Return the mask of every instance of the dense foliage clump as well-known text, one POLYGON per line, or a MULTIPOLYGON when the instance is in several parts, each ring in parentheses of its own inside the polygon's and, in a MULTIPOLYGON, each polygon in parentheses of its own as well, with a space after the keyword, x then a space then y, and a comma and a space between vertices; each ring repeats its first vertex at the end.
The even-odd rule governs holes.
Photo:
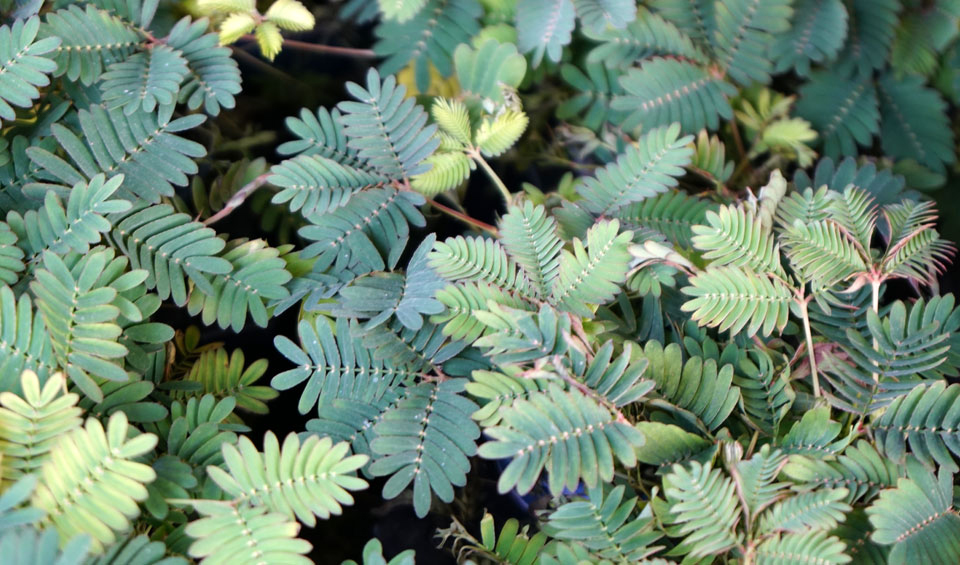
MULTIPOLYGON (((314 543, 345 512, 392 500, 439 524, 434 541, 458 562, 539 565, 594 563, 960 563, 960 518, 954 503, 960 449, 960 308, 943 287, 956 248, 939 231, 935 197, 947 195, 956 173, 955 104, 960 103, 960 1, 938 0, 350 0, 336 6, 246 0, 2 0, 0 61, 0 561, 13 564, 339 563, 337 551, 314 543), (297 54, 331 63, 319 71, 342 100, 293 113, 266 83, 299 71, 297 54), (502 510, 488 514, 477 483, 491 482, 502 510), (318 44, 315 27, 360 47, 318 44), (286 132, 269 117, 284 114, 286 132)), ((342 550, 369 565, 438 559, 366 535, 342 550)))

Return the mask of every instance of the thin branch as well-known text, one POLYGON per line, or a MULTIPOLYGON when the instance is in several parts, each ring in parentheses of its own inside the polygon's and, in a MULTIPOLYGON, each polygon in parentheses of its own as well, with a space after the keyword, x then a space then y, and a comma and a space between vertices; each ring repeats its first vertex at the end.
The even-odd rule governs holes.
POLYGON ((471 226, 486 232, 496 237, 500 236, 498 230, 495 226, 488 224, 440 203, 428 198, 427 202, 442 212, 471 226))
MULTIPOLYGON (((325 54, 351 57, 366 58, 374 58, 377 56, 374 50, 317 44, 285 38, 283 40, 283 47, 298 50, 325 54)), ((242 36, 243 40, 256 41, 256 37, 249 34, 242 36)))
POLYGON ((816 354, 813 341, 808 312, 808 302, 805 298, 799 304, 802 316, 803 326, 807 348, 813 386, 813 393, 816 398, 820 398, 820 390, 818 368, 816 358, 816 354))
POLYGON ((740 162, 728 180, 732 183, 734 179, 738 178, 741 173, 746 169, 752 169, 750 161, 739 131, 739 127, 735 119, 731 119, 729 123, 734 141, 741 159, 740 162))
POLYGON ((267 182, 272 173, 263 173, 245 185, 232 196, 221 210, 204 221, 204 225, 210 225, 222 219, 228 215, 236 208, 243 204, 250 195, 267 182))
POLYGON ((486 174, 500 192, 507 206, 511 204, 512 195, 509 190, 497 174, 483 157, 478 148, 472 148, 466 152, 474 161, 480 164, 486 174))

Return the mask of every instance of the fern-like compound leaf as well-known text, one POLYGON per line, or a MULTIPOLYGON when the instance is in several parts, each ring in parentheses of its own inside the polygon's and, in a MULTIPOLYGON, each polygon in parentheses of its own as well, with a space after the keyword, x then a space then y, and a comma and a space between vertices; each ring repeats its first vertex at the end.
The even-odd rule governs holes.
POLYGON ((792 0, 721 0, 715 4, 715 29, 712 39, 720 64, 731 78, 741 85, 748 86, 755 81, 765 84, 769 81, 773 66, 768 53, 778 36, 790 30, 790 20, 793 15, 792 0))
POLYGON ((637 9, 636 18, 619 26, 601 26, 594 29, 588 27, 582 30, 587 37, 602 43, 591 50, 586 58, 589 64, 602 64, 611 68, 628 68, 638 61, 659 55, 667 55, 682 56, 698 62, 706 62, 706 57, 702 52, 690 39, 673 24, 665 20, 660 16, 642 7, 637 9))
POLYGON ((841 540, 822 531, 813 530, 800 533, 792 533, 773 536, 766 539, 757 546, 754 556, 758 565, 775 565, 783 562, 785 556, 797 562, 814 562, 826 565, 843 564, 851 562, 852 558, 848 553, 847 545, 841 540))
POLYGON ((45 327, 42 314, 35 311, 29 295, 24 293, 18 299, 9 287, 0 285, 0 387, 6 391, 16 391, 20 383, 21 373, 28 370, 37 374, 44 381, 57 367, 49 332, 45 327))
POLYGON ((907 466, 908 477, 899 479, 896 488, 883 491, 866 512, 874 529, 871 539, 880 545, 892 545, 888 562, 894 565, 923 562, 952 562, 960 559, 960 545, 956 541, 960 535, 960 519, 953 503, 953 475, 942 467, 936 476, 922 465, 914 463, 907 466))
POLYGON ((477 408, 476 404, 460 395, 466 382, 460 378, 436 383, 423 383, 406 389, 401 399, 384 413, 374 428, 376 436, 369 446, 378 456, 369 467, 373 476, 389 476, 382 493, 384 498, 391 499, 412 484, 414 509, 420 518, 429 512, 432 491, 444 502, 452 502, 454 495, 453 487, 466 485, 466 475, 470 468, 469 458, 476 453, 476 441, 480 435, 479 427, 469 417, 477 408))
POLYGON ((459 100, 449 100, 445 98, 437 98, 431 107, 431 116, 442 132, 452 137, 458 142, 465 145, 471 143, 471 121, 467 106, 459 100))
POLYGON ((538 312, 533 312, 528 308, 513 308, 488 301, 485 310, 474 311, 474 315, 488 330, 488 334, 474 342, 475 346, 486 349, 486 353, 494 363, 502 365, 532 361, 554 355, 560 355, 568 351, 568 342, 564 335, 571 331, 571 317, 559 313, 548 305, 542 304, 538 312))
POLYGON ((438 314, 443 311, 443 305, 433 296, 447 284, 427 262, 427 256, 435 242, 435 235, 431 234, 422 241, 410 260, 405 273, 377 273, 357 279, 340 291, 341 302, 335 309, 336 314, 359 318, 370 318, 364 327, 365 331, 382 324, 394 316, 406 327, 413 330, 419 330, 423 325, 423 315, 438 314))
POLYGON ((200 314, 205 325, 211 325, 215 322, 223 329, 229 327, 238 332, 243 328, 248 315, 258 326, 265 327, 269 319, 265 301, 287 298, 289 292, 284 286, 292 277, 286 269, 286 262, 280 257, 277 249, 270 247, 262 240, 230 242, 221 257, 233 266, 228 274, 214 274, 210 283, 212 292, 192 292, 186 306, 192 315, 200 314))
POLYGON ((411 178, 411 187, 418 192, 429 198, 458 187, 469 178, 471 171, 475 169, 475 162, 469 158, 464 153, 456 151, 452 152, 436 152, 424 161, 431 166, 429 171, 422 173, 411 178))
POLYGON ((413 62, 415 83, 419 91, 426 91, 430 84, 430 69, 432 65, 442 76, 450 76, 453 72, 453 61, 456 48, 462 44, 470 44, 470 39, 481 29, 478 20, 483 14, 483 7, 475 0, 428 0, 421 10, 406 22, 384 20, 373 30, 378 39, 373 48, 376 54, 385 59, 380 68, 384 75, 396 73, 413 62))
POLYGON ((346 204, 353 194, 365 188, 383 182, 385 178, 337 162, 319 155, 302 155, 284 161, 272 167, 268 182, 283 189, 274 195, 270 202, 278 204, 287 203, 291 212, 299 211, 305 217, 327 214, 346 204))
MULTIPOLYGON (((91 179, 100 172, 119 173, 124 174, 124 181, 118 194, 132 200, 138 199, 151 203, 159 202, 161 196, 174 196, 174 186, 186 186, 188 182, 187 174, 194 174, 199 170, 193 159, 204 156, 207 152, 203 146, 174 134, 196 127, 206 119, 201 115, 190 115, 170 120, 160 120, 161 116, 140 111, 128 116, 118 109, 108 111, 98 106, 92 106, 87 110, 79 110, 80 135, 61 124, 53 124, 51 131, 74 165, 40 147, 30 147, 26 152, 34 162, 60 181, 70 185, 91 179)), ((39 183, 33 190, 43 195, 49 187, 39 183)))
POLYGON ((771 449, 769 445, 764 445, 760 450, 747 460, 738 460, 730 463, 730 472, 742 503, 752 519, 762 512, 764 516, 773 511, 763 512, 769 507, 783 497, 786 484, 776 480, 787 458, 781 450, 771 449))
POLYGON ((597 396, 604 399, 612 406, 623 407, 638 401, 655 387, 653 380, 641 378, 648 366, 644 361, 631 362, 632 350, 629 345, 625 346, 625 350, 613 360, 613 342, 609 341, 598 349, 592 361, 587 364, 585 359, 575 350, 571 350, 576 377, 597 394, 597 396))
POLYGON ((837 222, 821 221, 805 224, 798 220, 784 233, 783 242, 787 256, 794 269, 803 280, 812 282, 815 290, 822 288, 828 288, 868 269, 860 251, 837 222))
POLYGON ((680 125, 675 123, 670 126, 654 129, 644 134, 635 146, 631 145, 615 162, 599 170, 595 177, 588 178, 577 187, 578 192, 583 198, 583 206, 594 215, 605 216, 631 203, 641 201, 677 186, 679 177, 685 174, 684 167, 690 163, 693 151, 689 144, 692 138, 688 136, 680 137, 680 125))
POLYGON ((799 89, 799 99, 796 105, 796 114, 810 122, 823 141, 823 154, 835 158, 842 155, 857 155, 858 147, 871 145, 873 136, 880 132, 880 112, 876 89, 870 74, 858 74, 851 76, 847 73, 831 70, 812 72, 809 81, 799 89))
MULTIPOLYGON (((435 244, 434 249, 429 256, 429 264, 440 276, 449 281, 484 282, 505 290, 512 290, 527 295, 532 295, 534 291, 529 288, 530 284, 512 257, 508 255, 502 243, 489 238, 457 236, 435 244)), ((550 236, 549 225, 546 221, 542 220, 547 226, 545 233, 541 224, 542 251, 534 249, 534 253, 542 253, 544 262, 550 266, 559 250, 550 236)), ((520 248, 519 243, 511 239, 511 244, 517 249, 520 260, 541 259, 538 255, 530 257, 527 250, 520 248)), ((533 274, 540 274, 537 270, 533 274)))
POLYGON ((126 290, 142 282, 147 274, 143 271, 132 271, 111 285, 105 284, 100 279, 113 256, 112 252, 101 250, 85 256, 72 269, 57 255, 49 251, 43 252, 43 268, 37 270, 30 288, 37 298, 37 306, 48 332, 58 364, 63 367, 67 375, 87 396, 98 402, 103 400, 103 394, 93 377, 116 381, 128 380, 127 374, 115 359, 122 359, 129 351, 117 341, 122 332, 117 320, 121 313, 115 302, 119 290, 126 290))
POLYGON ((396 84, 396 79, 391 75, 382 81, 375 69, 368 72, 366 88, 354 83, 347 83, 347 89, 358 102, 341 102, 337 107, 345 114, 341 117, 348 139, 348 146, 355 148, 359 156, 388 178, 402 178, 425 172, 427 167, 420 163, 439 146, 439 141, 433 137, 437 126, 426 126, 427 114, 413 99, 406 97, 406 87, 396 84))
POLYGON ((574 239, 572 252, 566 250, 562 251, 558 273, 552 294, 549 300, 562 308, 586 317, 593 317, 593 312, 588 305, 605 303, 614 297, 619 290, 618 284, 622 283, 626 276, 631 255, 627 249, 633 233, 628 231, 619 232, 619 222, 615 220, 606 220, 596 223, 586 234, 586 245, 579 239, 574 239))
POLYGON ((299 403, 299 412, 304 415, 319 404, 324 405, 336 398, 353 399, 369 403, 377 402, 390 392, 391 388, 399 382, 410 380, 421 375, 408 366, 392 364, 388 367, 382 360, 372 357, 359 336, 354 335, 346 318, 338 318, 334 329, 324 320, 319 317, 315 326, 305 321, 300 322, 298 329, 301 347, 284 336, 277 336, 274 341, 276 347, 286 357, 298 366, 274 376, 270 385, 281 392, 307 381, 299 403))
POLYGON ((847 23, 848 16, 846 8, 842 0, 801 0, 793 3, 794 19, 788 32, 779 36, 771 48, 770 55, 775 63, 775 72, 779 73, 792 68, 801 76, 808 76, 812 63, 822 63, 835 57, 845 42, 848 28, 847 23))
POLYGON ((566 392, 553 385, 545 392, 531 394, 528 399, 517 399, 512 406, 503 410, 501 423, 484 431, 494 440, 482 444, 479 449, 480 456, 489 459, 512 458, 500 476, 497 487, 500 492, 507 492, 515 487, 522 493, 530 492, 543 470, 548 471, 550 492, 559 494, 563 488, 574 488, 580 480, 592 487, 612 480, 614 458, 627 467, 633 467, 636 463, 635 449, 645 444, 645 437, 632 426, 619 421, 607 410, 588 397, 574 390, 566 392))
POLYGON ((693 167, 713 177, 717 183, 725 183, 733 173, 734 162, 726 160, 726 148, 717 135, 709 136, 706 130, 701 130, 697 136, 695 147, 695 153, 692 160, 693 167))
POLYGON ((954 385, 947 387, 945 382, 938 381, 926 386, 917 386, 908 394, 895 399, 871 427, 876 435, 878 447, 893 461, 902 461, 908 450, 924 462, 935 463, 949 469, 958 469, 951 454, 960 455, 960 432, 957 427, 960 420, 960 409, 953 407, 960 392, 960 386, 954 385))
POLYGON ((678 533, 685 536, 683 544, 689 548, 691 557, 701 557, 725 552, 738 543, 740 535, 734 530, 740 518, 740 509, 733 481, 727 477, 718 469, 714 469, 708 464, 702 464, 694 461, 684 465, 674 465, 670 474, 664 476, 664 491, 673 523, 679 525, 678 533))
POLYGON ((860 247, 865 250, 870 248, 878 216, 875 200, 868 192, 850 184, 844 190, 842 196, 833 199, 832 216, 839 224, 845 228, 860 247))
POLYGON ((575 66, 570 64, 561 65, 560 73, 565 82, 575 89, 574 96, 562 102, 557 109, 557 117, 563 120, 573 120, 595 131, 600 131, 606 123, 621 123, 626 115, 624 111, 615 111, 610 108, 613 97, 625 93, 618 82, 620 71, 608 69, 601 63, 590 63, 585 66, 585 73, 575 66))
POLYGON ((683 133, 695 133, 704 127, 713 130, 718 129, 720 118, 731 120, 733 113, 727 98, 735 94, 736 88, 707 70, 688 62, 665 58, 655 58, 644 61, 639 68, 632 68, 619 80, 626 94, 614 98, 612 109, 631 113, 621 127, 629 130, 641 125, 645 129, 668 125, 674 122, 680 122, 683 133))
POLYGON ((256 414, 267 414, 268 410, 265 402, 277 397, 279 393, 269 387, 255 384, 266 372, 268 364, 266 359, 260 359, 245 367, 243 350, 237 349, 229 356, 223 347, 203 351, 183 378, 182 385, 185 389, 180 395, 176 390, 173 396, 177 397, 181 396, 196 397, 209 394, 218 399, 232 399, 238 408, 256 414))
POLYGON ((111 224, 105 216, 112 213, 124 212, 130 208, 130 204, 124 200, 110 199, 120 186, 124 178, 121 174, 106 181, 102 173, 93 177, 89 183, 79 182, 70 189, 66 209, 54 191, 47 191, 43 207, 36 211, 30 210, 22 216, 14 210, 7 214, 7 223, 18 237, 20 246, 33 258, 46 249, 61 255, 71 250, 84 254, 89 251, 90 245, 99 243, 103 233, 111 230, 111 224))
POLYGON ((140 514, 138 503, 147 498, 146 484, 153 481, 156 475, 151 467, 134 460, 140 456, 151 451, 157 443, 157 437, 148 433, 137 433, 131 430, 124 412, 117 412, 110 416, 105 429, 98 419, 89 418, 83 428, 78 428, 63 436, 54 446, 47 461, 40 468, 40 481, 31 501, 32 505, 47 511, 49 522, 56 528, 62 540, 68 540, 79 533, 89 533, 92 538, 92 550, 98 553, 117 539, 117 533, 127 531, 131 526, 130 521, 140 514))
POLYGON ((898 158, 911 158, 937 172, 943 171, 945 166, 951 164, 956 160, 953 133, 944 119, 946 106, 939 93, 924 86, 922 77, 911 76, 898 80, 892 75, 886 75, 877 82, 882 120, 880 135, 885 154, 898 158))
POLYGON ((3 78, 0 82, 0 118, 10 121, 17 118, 13 107, 29 108, 40 95, 38 88, 47 86, 50 82, 48 75, 54 72, 58 66, 51 60, 50 53, 56 49, 60 43, 60 39, 56 37, 48 37, 37 40, 40 23, 39 18, 33 17, 25 21, 17 19, 11 26, 5 25, 0 28, 0 69, 3 78))
POLYGON ((833 489, 842 487, 848 491, 847 502, 852 503, 861 500, 869 501, 874 498, 884 489, 894 487, 898 478, 903 474, 901 465, 896 461, 881 454, 869 441, 861 440, 847 448, 834 460, 823 460, 814 455, 808 456, 793 455, 783 469, 783 473, 805 490, 809 489, 815 492, 822 488, 833 489))
POLYGON ((193 283, 198 291, 205 294, 214 294, 215 290, 207 277, 213 275, 225 275, 233 269, 233 263, 219 255, 226 245, 215 231, 192 219, 186 213, 175 213, 170 205, 159 204, 145 207, 139 206, 127 214, 114 218, 115 225, 109 236, 113 245, 130 259, 132 267, 148 270, 149 275, 146 281, 147 288, 155 290, 161 299, 172 298, 177 305, 187 304, 189 294, 189 282, 193 283))
POLYGON ((341 119, 342 115, 338 109, 328 110, 321 106, 314 112, 302 108, 298 117, 288 117, 285 121, 286 127, 297 139, 280 144, 277 149, 278 153, 285 156, 308 155, 318 155, 349 167, 366 169, 364 162, 357 157, 357 150, 348 146, 348 142, 341 119))
POLYGON ((570 42, 575 23, 576 10, 573 0, 518 0, 516 9, 517 45, 522 53, 532 53, 532 66, 537 67, 546 55, 553 62, 560 61, 563 47, 570 42))
POLYGON ((492 157, 502 155, 516 143, 526 129, 530 119, 523 112, 513 111, 508 111, 491 118, 487 118, 482 121, 475 135, 476 145, 485 156, 492 157))
POLYGON ((711 260, 711 265, 718 267, 726 265, 740 267, 760 273, 784 274, 780 262, 780 247, 776 244, 772 233, 764 228, 760 218, 756 214, 742 206, 721 206, 716 212, 707 210, 705 218, 708 225, 697 225, 692 227, 693 234, 692 243, 698 249, 705 252, 702 257, 711 260))
POLYGON ((662 534, 654 530, 652 516, 638 517, 632 515, 638 504, 638 497, 627 498, 624 485, 611 488, 597 488, 589 490, 589 499, 568 501, 549 514, 542 528, 553 538, 578 542, 589 549, 595 558, 611 560, 611 562, 640 562, 657 551, 659 547, 650 547, 662 534))
POLYGON ((557 233, 556 219, 549 215, 543 206, 535 206, 528 200, 522 208, 512 206, 500 221, 501 242, 511 258, 515 260, 522 270, 526 279, 534 288, 539 296, 544 297, 548 296, 559 272, 560 264, 560 256, 563 244, 557 233))
POLYGON ((891 47, 894 43, 894 38, 901 6, 898 0, 853 0, 847 4, 849 15, 847 42, 839 56, 840 61, 853 64, 861 74, 885 67, 888 63, 891 47))
POLYGON ((22 392, 20 395, 7 391, 0 393, 0 448, 3 481, 14 481, 25 475, 38 471, 49 457, 49 453, 60 437, 81 425, 81 409, 76 406, 79 397, 74 393, 61 394, 65 387, 65 378, 59 373, 49 376, 42 387, 36 373, 28 370, 22 373, 20 388, 22 392))
POLYGON ((186 104, 189 109, 194 110, 203 107, 205 112, 214 116, 218 115, 222 109, 231 109, 235 107, 235 97, 241 90, 241 79, 239 69, 228 48, 219 45, 219 39, 216 33, 206 33, 208 27, 203 20, 192 22, 186 16, 174 25, 166 39, 166 44, 180 54, 186 62, 187 72, 184 81, 180 84, 178 102, 186 104))
POLYGON ((796 394, 789 381, 789 365, 778 366, 765 351, 750 349, 741 357, 735 369, 733 383, 740 388, 744 414, 748 421, 762 431, 772 436, 776 435, 780 424, 786 416, 794 401, 796 394))
POLYGON ((787 324, 792 294, 789 288, 783 282, 741 268, 728 266, 711 268, 691 278, 691 285, 681 290, 692 298, 682 305, 682 311, 693 312, 692 316, 699 324, 711 327, 719 327, 720 331, 731 330, 732 335, 744 330, 748 336, 759 332, 763 335, 768 335, 776 329, 780 332, 787 324))
POLYGON ((112 64, 102 76, 101 90, 108 108, 121 107, 127 116, 139 111, 152 112, 158 107, 169 107, 177 101, 180 85, 188 73, 187 61, 177 51, 166 45, 158 45, 144 52, 138 53, 125 60, 112 64))
POLYGON ((822 489, 812 492, 798 494, 776 503, 759 517, 759 527, 761 532, 791 532, 798 533, 811 529, 830 530, 845 518, 845 514, 852 509, 845 501, 849 492, 844 487, 834 489, 822 489))
POLYGON ((546 389, 548 384, 547 379, 531 379, 513 375, 513 370, 510 375, 491 371, 481 370, 474 371, 471 376, 472 381, 465 385, 466 392, 481 402, 482 406, 471 417, 476 420, 485 428, 495 425, 501 421, 502 417, 500 410, 505 407, 512 405, 517 398, 528 398, 530 394, 546 389))
POLYGON ((525 310, 533 307, 520 295, 487 283, 461 283, 453 285, 448 285, 437 292, 436 297, 446 308, 443 312, 430 318, 431 322, 443 325, 443 334, 455 340, 462 340, 470 343, 489 332, 489 327, 472 314, 487 308, 490 302, 511 308, 525 310))
MULTIPOLYGON (((658 394, 666 401, 695 415, 709 431, 718 428, 727 418, 739 401, 740 391, 738 387, 732 385, 733 369, 731 365, 718 366, 716 361, 695 356, 683 361, 681 349, 678 344, 670 344, 664 348, 659 342, 651 340, 646 343, 641 356, 649 363, 645 376, 655 382, 658 394)), ((654 400, 654 406, 661 406, 654 400)))
POLYGON ((192 557, 199 558, 204 565, 221 565, 253 561, 280 562, 292 565, 310 565, 313 561, 305 556, 312 548, 311 543, 296 537, 301 526, 283 514, 269 511, 265 506, 235 506, 224 502, 197 500, 192 503, 202 517, 187 524, 185 533, 196 540, 189 546, 189 553, 192 557))
POLYGON ((69 80, 74 81, 79 80, 86 85, 94 84, 101 76, 105 67, 114 62, 125 59, 137 49, 143 38, 133 27, 129 26, 119 18, 89 3, 84 10, 79 5, 71 5, 64 9, 48 13, 39 35, 45 37, 60 37, 61 41, 54 59, 57 65, 54 76, 66 75, 69 80))
POLYGON ((308 526, 315 526, 317 517, 323 519, 342 513, 342 506, 353 504, 353 499, 349 492, 367 488, 367 482, 355 476, 355 472, 368 461, 365 455, 348 455, 349 445, 341 442, 335 445, 329 437, 321 438, 313 434, 301 443, 296 434, 292 433, 285 438, 282 445, 271 431, 264 436, 263 451, 258 451, 246 436, 241 436, 236 447, 226 443, 222 447, 226 470, 212 465, 206 469, 213 479, 237 503, 266 507, 270 511, 296 518, 308 526))
POLYGON ((334 264, 338 270, 355 265, 368 271, 380 271, 395 266, 409 238, 410 224, 421 226, 425 224, 425 219, 417 207, 425 202, 423 196, 413 191, 400 191, 389 187, 365 190, 356 194, 343 206, 330 213, 307 217, 311 224, 299 230, 300 235, 313 242, 300 253, 304 259, 318 257, 313 269, 321 271, 334 264))
POLYGON ((704 223, 707 210, 711 208, 710 203, 681 191, 668 191, 621 208, 614 214, 626 228, 636 231, 652 230, 661 234, 679 248, 692 248, 693 226, 704 223))

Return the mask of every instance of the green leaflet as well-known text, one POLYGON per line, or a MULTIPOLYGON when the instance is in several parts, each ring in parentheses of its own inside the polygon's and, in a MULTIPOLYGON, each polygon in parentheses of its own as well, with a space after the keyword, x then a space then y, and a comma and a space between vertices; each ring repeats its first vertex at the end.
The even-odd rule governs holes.
POLYGON ((37 39, 40 22, 35 16, 25 21, 17 19, 12 26, 0 26, 0 57, 4 62, 0 69, 3 73, 4 80, 0 87, 0 119, 13 120, 16 116, 13 106, 24 108, 32 106, 32 101, 40 96, 39 87, 47 86, 50 82, 47 75, 55 71, 56 66, 47 55, 57 48, 61 42, 60 38, 52 37, 37 39))
POLYGON ((384 412, 374 429, 376 436, 369 446, 378 456, 369 467, 373 476, 390 476, 383 488, 383 496, 387 499, 394 498, 409 485, 413 486, 414 508, 418 516, 425 516, 430 508, 431 492, 447 503, 453 500, 453 486, 464 486, 470 466, 468 458, 476 453, 476 441, 480 434, 479 428, 470 418, 470 414, 476 409, 476 405, 456 393, 463 390, 464 381, 452 380, 437 384, 425 383, 406 389, 404 396, 390 409, 384 412))
POLYGON ((627 130, 641 126, 648 128, 668 125, 674 122, 680 122, 683 133, 693 133, 702 128, 717 129, 721 118, 730 119, 733 113, 727 99, 735 93, 736 89, 724 80, 718 78, 707 70, 684 61, 662 58, 645 60, 639 68, 632 68, 619 80, 626 94, 614 98, 612 109, 631 113, 622 126, 627 130), (685 111, 690 106, 696 111, 685 111))
POLYGON ((532 52, 533 67, 538 67, 545 55, 553 62, 559 62, 563 47, 571 41, 571 34, 575 25, 575 9, 573 0, 518 0, 516 12, 516 26, 518 30, 517 46, 522 53, 532 52))
POLYGON ((502 473, 497 486, 501 493, 516 487, 521 494, 530 490, 544 469, 548 471, 551 492, 558 493, 564 488, 574 487, 581 479, 590 487, 612 479, 614 457, 629 468, 637 464, 634 449, 644 444, 644 436, 627 424, 616 421, 610 413, 589 398, 575 391, 565 392, 555 386, 542 393, 531 394, 528 400, 519 399, 510 407, 503 410, 503 418, 500 424, 485 431, 495 440, 481 444, 478 452, 481 457, 492 459, 509 457, 513 460, 502 473), (585 427, 577 429, 573 422, 581 422, 585 427))
POLYGON ((365 489, 368 483, 352 474, 368 460, 364 455, 347 456, 348 446, 345 442, 334 445, 330 438, 309 437, 302 444, 296 434, 289 434, 281 445, 272 431, 265 434, 263 452, 257 451, 249 439, 241 437, 236 448, 228 443, 222 446, 226 470, 211 465, 207 470, 220 487, 237 502, 254 504, 283 515, 296 518, 308 525, 316 525, 316 517, 323 519, 342 512, 342 506, 353 502, 347 491, 365 489), (278 492, 269 494, 270 485, 283 484, 278 492))
POLYGON ((946 539, 954 539, 960 529, 960 517, 953 511, 952 494, 952 474, 942 468, 936 475, 916 462, 907 464, 908 477, 897 480, 897 488, 885 491, 866 511, 875 529, 870 539, 881 545, 892 545, 889 562, 895 564, 916 562, 914 560, 947 562, 960 557, 960 547, 953 543, 931 543, 934 537, 946 536, 946 539))

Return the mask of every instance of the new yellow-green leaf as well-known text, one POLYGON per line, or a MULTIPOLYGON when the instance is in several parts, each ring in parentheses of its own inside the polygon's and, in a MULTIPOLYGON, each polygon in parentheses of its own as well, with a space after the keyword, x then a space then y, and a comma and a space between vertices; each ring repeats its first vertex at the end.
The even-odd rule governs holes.
POLYGON ((481 124, 476 134, 476 144, 485 156, 499 156, 512 147, 522 135, 528 124, 529 120, 525 113, 516 111, 508 111, 492 119, 485 119, 481 124))
POLYGON ((290 31, 304 31, 311 30, 315 24, 315 17, 306 7, 297 0, 276 0, 267 11, 264 16, 266 20, 275 24, 282 29, 290 31))
POLYGON ((470 118, 466 107, 461 101, 442 98, 437 98, 431 108, 431 115, 442 131, 463 144, 469 144, 471 139, 471 131, 470 118))
POLYGON ((219 31, 220 45, 229 45, 236 41, 241 37, 253 31, 256 24, 254 17, 248 13, 238 12, 230 15, 221 23, 219 31))
POLYGON ((256 39, 263 55, 268 60, 272 61, 281 50, 283 39, 277 25, 267 21, 258 26, 256 30, 256 39))

